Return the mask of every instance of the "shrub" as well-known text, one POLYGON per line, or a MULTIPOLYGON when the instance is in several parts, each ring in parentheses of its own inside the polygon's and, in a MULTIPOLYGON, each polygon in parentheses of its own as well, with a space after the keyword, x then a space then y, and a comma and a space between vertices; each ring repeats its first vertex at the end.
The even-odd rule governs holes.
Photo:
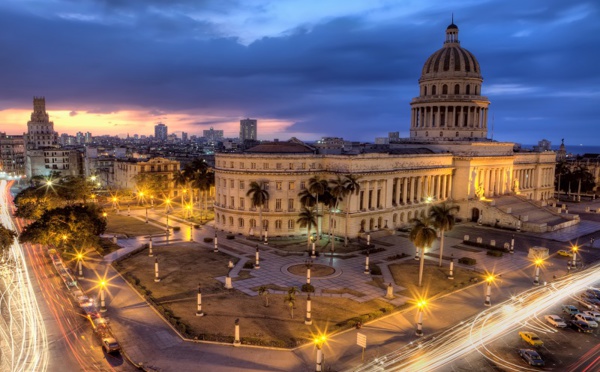
POLYGON ((472 266, 476 264, 476 259, 468 257, 463 257, 459 259, 458 262, 459 263, 472 266))
POLYGON ((174 226, 172 227, 173 231, 180 231, 181 229, 181 227, 179 226, 174 226))
POLYGON ((204 242, 209 243, 213 241, 213 238, 211 237, 204 237, 203 240, 204 242))
POLYGON ((235 235, 231 234, 227 234, 226 237, 226 239, 231 240, 235 239, 235 235))
POLYGON ((497 257, 501 257, 503 256, 503 252, 502 251, 494 250, 488 250, 486 254, 490 256, 497 257))
POLYGON ((371 264, 373 265, 369 265, 370 271, 372 276, 373 275, 382 275, 382 272, 379 266, 377 265, 371 264))
POLYGON ((303 292, 314 293, 315 291, 315 289, 313 285, 309 284, 303 284, 301 287, 301 291, 303 292))
POLYGON ((254 263, 250 261, 248 261, 244 264, 243 268, 246 269, 253 269, 254 267, 254 263))
MULTIPOLYGON (((312 254, 312 249, 313 248, 309 249, 306 251, 310 257, 312 254)), ((316 249, 315 252, 315 256, 318 257, 320 256, 320 251, 319 253, 316 249)))
POLYGON ((364 249, 360 252, 362 253, 360 254, 367 255, 367 251, 370 254, 376 253, 380 252, 385 251, 385 248, 381 247, 376 247, 378 248, 364 249))
POLYGON ((200 225, 199 224, 195 224, 194 227, 196 229, 200 229, 200 225))

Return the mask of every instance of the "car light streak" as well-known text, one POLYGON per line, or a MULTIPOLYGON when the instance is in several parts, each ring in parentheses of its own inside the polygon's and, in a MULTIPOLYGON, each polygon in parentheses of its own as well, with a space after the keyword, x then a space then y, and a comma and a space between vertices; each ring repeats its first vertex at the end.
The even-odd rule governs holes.
MULTIPOLYGON (((0 363, 0 371, 46 371, 48 367, 49 346, 45 325, 35 295, 34 289, 30 279, 22 246, 15 240, 0 264, 0 349, 2 356, 0 363)), ((8 191, 0 193, 0 222, 9 229, 15 230, 8 208, 8 191)), ((0 191, 8 190, 7 181, 3 180, 0 183, 0 191)))
POLYGON ((545 286, 532 288, 504 302, 485 310, 463 323, 457 325, 431 338, 418 343, 419 347, 412 343, 358 367, 351 369, 351 371, 432 371, 446 367, 452 362, 465 357, 468 353, 477 352, 498 366, 510 371, 535 371, 536 369, 506 361, 491 352, 487 347, 494 340, 508 333, 515 332, 523 326, 534 327, 537 333, 553 333, 557 330, 540 324, 537 315, 542 314, 550 307, 558 305, 572 294, 584 290, 600 281, 600 263, 586 269, 563 278, 545 286))

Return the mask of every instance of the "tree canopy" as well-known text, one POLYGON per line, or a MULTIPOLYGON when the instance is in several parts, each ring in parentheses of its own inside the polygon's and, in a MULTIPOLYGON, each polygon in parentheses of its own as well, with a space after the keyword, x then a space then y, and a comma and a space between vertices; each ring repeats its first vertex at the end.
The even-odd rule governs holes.
POLYGON ((10 247, 13 243, 17 235, 15 231, 12 230, 5 227, 4 225, 0 224, 0 255, 4 255, 4 254, 10 247))

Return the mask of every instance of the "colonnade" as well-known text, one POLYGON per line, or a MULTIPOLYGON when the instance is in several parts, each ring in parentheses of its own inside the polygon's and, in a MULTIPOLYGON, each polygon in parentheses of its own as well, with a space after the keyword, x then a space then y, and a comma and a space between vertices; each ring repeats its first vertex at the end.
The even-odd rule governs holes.
POLYGON ((476 106, 434 105, 436 106, 427 106, 413 107, 411 115, 411 128, 438 128, 442 127, 451 128, 459 128, 463 127, 472 128, 487 128, 487 108, 476 106))
POLYGON ((452 183, 452 174, 435 174, 433 175, 419 175, 404 177, 398 177, 393 180, 392 195, 392 206, 398 205, 415 204, 425 201, 429 196, 434 200, 444 200, 448 199, 451 193, 452 183))
POLYGON ((554 183, 554 168, 550 167, 546 167, 539 169, 539 174, 540 175, 536 174, 536 169, 534 168, 518 169, 514 170, 514 179, 518 180, 520 189, 530 189, 538 187, 553 187, 554 183), (537 180, 538 182, 538 176, 540 185, 536 185, 537 180))
POLYGON ((476 174, 475 182, 474 183, 475 195, 479 195, 487 197, 491 197, 505 194, 506 193, 511 190, 510 177, 510 169, 507 167, 500 167, 496 168, 486 168, 473 170, 476 174))

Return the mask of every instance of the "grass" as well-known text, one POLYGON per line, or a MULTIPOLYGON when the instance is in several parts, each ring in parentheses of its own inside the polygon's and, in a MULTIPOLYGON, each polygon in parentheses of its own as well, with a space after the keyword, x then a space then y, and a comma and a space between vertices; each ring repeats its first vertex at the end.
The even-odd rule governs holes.
MULTIPOLYGON (((223 289, 223 284, 213 278, 226 275, 228 271, 227 264, 231 257, 221 252, 215 253, 208 249, 199 249, 196 245, 188 243, 171 244, 168 249, 156 248, 155 252, 159 261, 161 282, 154 283, 153 258, 148 258, 146 249, 120 262, 117 267, 125 276, 134 277, 139 281, 136 287, 142 293, 150 293, 159 310, 170 315, 184 325, 188 337, 214 341, 233 342, 234 319, 240 319, 242 342, 246 343, 284 347, 293 347, 311 339, 311 335, 319 330, 326 330, 332 332, 352 326, 358 321, 365 322, 390 311, 394 308, 382 299, 360 303, 344 298, 312 297, 312 310, 313 326, 304 325, 306 302, 306 294, 297 293, 293 320, 289 308, 284 302, 284 295, 269 294, 269 307, 264 307, 264 297, 247 295, 240 291, 223 289), (206 317, 195 317, 197 284, 201 284, 203 309, 206 317)), ((290 289, 267 284, 268 289, 286 291, 290 289)))
POLYGON ((107 220, 107 227, 105 233, 109 235, 113 234, 124 235, 129 237, 136 236, 155 235, 164 233, 164 229, 155 226, 151 224, 146 224, 145 222, 133 217, 129 217, 122 214, 108 213, 107 220))
MULTIPOLYGON (((288 239, 281 241, 275 239, 269 241, 270 246, 279 250, 286 252, 304 252, 312 250, 312 244, 307 245, 307 238, 301 239, 288 239)), ((352 240, 346 248, 343 241, 336 241, 335 246, 334 253, 348 253, 358 251, 367 247, 366 246, 352 240)), ((319 252, 322 254, 331 252, 331 243, 328 238, 325 237, 315 244, 315 251, 319 252)))
MULTIPOLYGON (((317 264, 313 264, 311 268, 311 277, 322 277, 330 275, 334 273, 335 269, 329 266, 317 264)), ((290 266, 287 270, 292 274, 301 276, 306 275, 307 267, 303 264, 297 264, 299 265, 290 266)))
POLYGON ((400 264, 393 264, 388 266, 396 284, 406 289, 398 292, 399 295, 410 297, 414 297, 425 290, 425 297, 430 298, 440 294, 455 290, 462 286, 470 284, 469 280, 474 277, 482 279, 480 274, 454 266, 454 280, 447 279, 449 268, 447 264, 440 268, 436 263, 425 261, 423 277, 423 288, 418 287, 419 261, 411 260, 413 261, 405 261, 400 264))

